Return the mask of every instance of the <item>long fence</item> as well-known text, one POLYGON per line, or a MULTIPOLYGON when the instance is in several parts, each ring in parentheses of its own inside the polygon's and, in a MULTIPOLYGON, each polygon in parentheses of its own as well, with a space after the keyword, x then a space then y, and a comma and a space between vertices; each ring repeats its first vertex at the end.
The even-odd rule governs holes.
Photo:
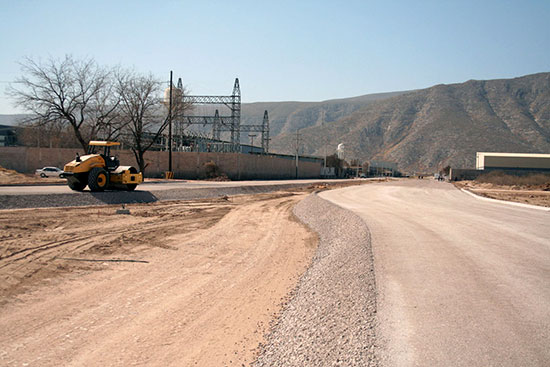
MULTIPOLYGON (((172 169, 174 173, 174 178, 191 179, 201 179, 206 178, 206 162, 214 162, 220 171, 233 180, 272 179, 285 179, 296 178, 296 164, 294 156, 268 154, 270 155, 231 153, 178 152, 172 152, 172 169)), ((22 147, 0 147, 0 166, 23 173, 33 173, 36 169, 48 166, 54 166, 62 168, 64 164, 74 159, 78 149, 22 147)), ((145 177, 161 177, 168 168, 168 152, 150 151, 145 154, 146 165, 145 177)), ((323 164, 323 160, 319 158, 307 157, 300 157, 298 164, 298 178, 316 178, 320 177, 323 164)), ((132 152, 128 150, 113 150, 112 154, 118 156, 122 165, 131 165, 136 166, 135 158, 132 152)))

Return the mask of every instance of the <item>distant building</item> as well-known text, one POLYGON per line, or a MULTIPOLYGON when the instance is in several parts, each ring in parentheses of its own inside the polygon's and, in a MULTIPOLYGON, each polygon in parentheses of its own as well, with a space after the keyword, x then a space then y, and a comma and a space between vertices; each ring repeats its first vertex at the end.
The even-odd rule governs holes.
POLYGON ((324 178, 336 178, 336 168, 334 167, 323 167, 321 170, 321 177, 324 178))
POLYGON ((369 165, 369 176, 395 176, 398 172, 397 167, 397 163, 393 162, 383 161, 371 161, 369 165))
POLYGON ((254 146, 243 144, 241 144, 240 147, 240 152, 243 153, 263 154, 265 154, 264 150, 263 148, 258 146, 254 146))
POLYGON ((17 145, 17 136, 16 127, 12 126, 4 125, 0 125, 0 146, 12 146, 17 145))
POLYGON ((502 170, 525 171, 550 171, 550 154, 513 153, 478 152, 476 153, 476 170, 502 170))

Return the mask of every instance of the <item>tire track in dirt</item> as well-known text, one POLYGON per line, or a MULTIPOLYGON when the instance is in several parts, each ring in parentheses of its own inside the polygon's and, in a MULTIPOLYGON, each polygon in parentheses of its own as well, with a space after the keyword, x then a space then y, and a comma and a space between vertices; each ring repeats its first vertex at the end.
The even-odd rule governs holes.
MULTIPOLYGON (((141 226, 144 219, 163 223, 157 237, 151 237, 142 249, 123 245, 98 250, 118 256, 124 255, 147 259, 148 263, 85 264, 82 268, 66 268, 68 277, 58 277, 56 282, 44 286, 37 277, 31 292, 19 295, 16 302, 9 302, 0 306, 0 364, 8 366, 24 364, 46 366, 71 365, 104 366, 124 366, 136 364, 152 366, 217 366, 250 364, 267 328, 286 297, 310 262, 315 246, 315 236, 292 218, 291 210, 294 204, 303 198, 303 194, 283 193, 249 197, 242 197, 189 207, 174 205, 170 210, 154 212, 157 207, 144 206, 143 217, 138 217, 139 207, 131 208, 136 217, 118 217, 116 226, 141 226), (150 247, 159 244, 173 249, 150 247), (169 232, 168 225, 176 228, 169 232)), ((113 227, 110 215, 101 211, 89 223, 80 223, 89 233, 113 227)), ((62 218, 51 223, 43 230, 53 230, 63 222, 62 218)), ((33 261, 23 260, 32 279, 33 261)), ((68 250, 62 247, 50 250, 49 256, 68 250)), ((91 250, 80 253, 84 257, 97 254, 91 250)), ((60 237, 66 228, 53 232, 60 237)), ((66 215, 84 214, 85 210, 66 215)), ((143 225, 145 235, 150 227, 143 225)), ((88 213, 98 213, 95 208, 88 213)))
POLYGON ((59 257, 79 257, 88 258, 99 255, 103 257, 117 255, 124 257, 139 256, 145 250, 156 247, 174 249, 162 242, 164 238, 175 233, 184 233, 213 225, 236 205, 228 200, 215 200, 205 201, 155 204, 131 207, 132 215, 115 215, 115 207, 20 210, 0 212, 0 229, 3 229, 3 242, 0 259, 0 279, 4 280, 0 285, 0 304, 10 297, 24 291, 28 287, 44 278, 55 277, 60 274, 80 269, 89 270, 101 267, 85 264, 68 264, 59 257))

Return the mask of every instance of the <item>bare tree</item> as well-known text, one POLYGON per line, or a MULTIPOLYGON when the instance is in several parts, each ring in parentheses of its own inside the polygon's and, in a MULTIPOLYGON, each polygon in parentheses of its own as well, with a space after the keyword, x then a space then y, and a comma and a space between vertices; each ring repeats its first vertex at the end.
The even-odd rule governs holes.
POLYGON ((347 163, 342 159, 338 158, 337 154, 333 154, 328 156, 327 155, 326 162, 327 167, 334 167, 336 175, 339 176, 342 171, 343 173, 345 167, 347 163))
POLYGON ((369 171, 369 166, 370 166, 368 161, 364 161, 362 165, 362 172, 366 175, 368 175, 369 171))
POLYGON ((19 141, 23 144, 28 146, 45 147, 60 147, 60 140, 64 129, 63 124, 58 121, 53 121, 47 124, 43 124, 38 121, 23 121, 17 125, 21 128, 21 132, 19 134, 19 141))
POLYGON ((116 76, 117 93, 120 99, 120 117, 124 122, 125 126, 124 130, 125 134, 123 138, 126 145, 130 147, 135 156, 136 162, 141 172, 144 172, 146 167, 144 155, 160 137, 167 125, 168 121, 167 117, 162 114, 161 106, 160 91, 161 83, 150 74, 145 76, 131 71, 119 71, 116 76))
POLYGON ((103 86, 93 97, 90 102, 89 116, 90 124, 96 128, 94 135, 105 140, 118 140, 127 123, 122 117, 120 108, 121 96, 118 94, 115 76, 116 71, 113 71, 108 80, 103 86))
POLYGON ((114 135, 122 126, 117 124, 120 120, 115 118, 119 103, 113 91, 112 78, 112 72, 99 66, 93 59, 76 60, 71 56, 66 56, 61 60, 50 59, 44 62, 27 58, 21 64, 23 76, 16 81, 20 88, 10 87, 8 92, 15 100, 18 105, 32 112, 34 116, 29 120, 40 125, 45 125, 62 122, 72 127, 76 138, 85 152, 88 142, 101 134, 108 138, 114 135))
MULTIPOLYGON (((124 142, 133 152, 140 171, 144 172, 146 165, 144 157, 146 151, 150 150, 154 145, 159 143, 169 123, 168 114, 168 101, 161 99, 162 93, 162 83, 151 74, 141 75, 133 71, 118 70, 116 74, 116 92, 120 101, 119 110, 120 118, 124 127, 124 142)), ((180 120, 186 110, 192 108, 192 104, 183 102, 183 94, 188 92, 185 87, 181 89, 174 88, 172 99, 172 122, 180 120)))
POLYGON ((65 123, 58 121, 52 121, 46 125, 35 121, 23 121, 17 125, 21 128, 18 134, 18 141, 25 146, 30 146, 56 148, 79 148, 80 144, 77 140, 71 127, 65 123))

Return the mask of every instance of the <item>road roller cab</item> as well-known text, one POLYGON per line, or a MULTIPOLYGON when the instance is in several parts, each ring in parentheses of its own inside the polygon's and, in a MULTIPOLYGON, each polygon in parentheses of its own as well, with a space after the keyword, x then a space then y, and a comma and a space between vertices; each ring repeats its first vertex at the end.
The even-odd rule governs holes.
POLYGON ((102 191, 106 189, 115 189, 131 191, 135 189, 137 185, 143 181, 142 173, 139 173, 136 168, 129 166, 121 166, 117 157, 110 155, 110 147, 121 145, 117 142, 101 141, 90 141, 89 146, 88 154, 81 156, 77 153, 75 160, 70 162, 65 165, 63 174, 67 181, 69 187, 76 191, 82 191, 87 185, 91 191, 102 191))

